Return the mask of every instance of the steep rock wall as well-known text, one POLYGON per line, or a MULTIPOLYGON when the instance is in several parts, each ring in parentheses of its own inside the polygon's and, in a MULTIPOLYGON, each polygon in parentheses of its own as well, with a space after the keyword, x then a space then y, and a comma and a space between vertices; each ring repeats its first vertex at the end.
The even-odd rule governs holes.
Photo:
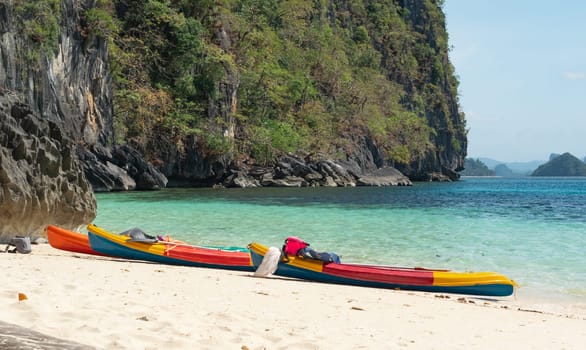
POLYGON ((29 236, 33 239, 44 235, 44 229, 48 223, 54 224, 69 228, 76 228, 92 221, 95 217, 96 203, 94 195, 75 154, 75 147, 71 139, 67 137, 56 123, 40 117, 15 94, 0 90, 0 242, 4 242, 16 235, 29 236))
MULTIPOLYGON (((428 154, 422 161, 410 164, 400 169, 409 174, 412 179, 417 181, 438 180, 448 179, 456 180, 460 177, 457 172, 463 170, 467 151, 467 132, 465 128, 466 123, 463 114, 460 113, 453 68, 447 57, 448 48, 441 45, 448 45, 442 42, 441 36, 447 38, 444 12, 437 7, 430 7, 420 1, 414 0, 404 0, 403 5, 409 12, 411 21, 415 28, 421 28, 426 40, 430 46, 443 53, 441 62, 442 74, 434 78, 433 75, 439 73, 433 73, 427 78, 426 83, 434 80, 444 99, 435 103, 428 103, 427 113, 426 117, 436 133, 433 141, 437 145, 435 154, 428 154), (430 26, 432 14, 440 18, 440 26, 430 26)), ((423 85, 419 88, 424 90, 427 86, 423 85)))
POLYGON ((55 38, 31 32, 31 25, 24 22, 23 7, 32 3, 9 1, 0 2, 0 115, 2 128, 0 132, 1 147, 0 178, 0 240, 17 235, 41 237, 47 224, 56 224, 70 229, 77 228, 92 221, 96 214, 96 200, 76 154, 76 147, 101 143, 109 143, 112 138, 112 95, 110 89, 110 76, 107 65, 107 49, 104 41, 84 36, 84 10, 93 5, 94 0, 63 0, 54 13, 44 13, 58 19, 58 25, 54 28, 55 38))
POLYGON ((42 43, 55 48, 53 54, 48 57, 42 54, 31 59, 31 52, 39 53, 41 43, 34 40, 24 31, 22 20, 18 15, 15 2, 0 2, 0 86, 5 89, 20 92, 35 113, 60 125, 75 140, 84 144, 92 145, 98 142, 106 144, 111 143, 113 131, 112 126, 112 103, 111 80, 107 62, 107 49, 105 41, 97 37, 89 37, 84 34, 84 11, 93 5, 94 0, 62 0, 61 5, 59 35, 56 43, 42 43))

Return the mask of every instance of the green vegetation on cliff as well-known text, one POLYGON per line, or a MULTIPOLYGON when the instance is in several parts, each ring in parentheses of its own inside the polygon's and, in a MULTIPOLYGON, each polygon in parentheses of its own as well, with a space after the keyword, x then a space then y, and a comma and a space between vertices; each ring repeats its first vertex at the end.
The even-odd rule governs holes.
POLYGON ((30 45, 27 46, 26 59, 28 64, 34 66, 43 55, 47 56, 51 56, 56 53, 61 15, 60 6, 62 0, 39 0, 35 1, 15 1, 14 8, 15 12, 19 19, 20 26, 23 36, 27 40, 30 45))
POLYGON ((457 94, 458 82, 448 58, 448 39, 440 0, 397 1, 349 0, 285 1, 263 0, 130 0, 126 1, 98 0, 95 7, 86 13, 87 34, 108 39, 115 88, 114 107, 117 141, 130 143, 155 159, 164 143, 186 148, 186 142, 195 142, 205 155, 253 156, 259 163, 269 163, 278 153, 304 151, 343 156, 352 153, 361 139, 367 138, 375 143, 388 163, 408 165, 435 162, 437 169, 440 159, 463 159, 466 151, 465 119, 458 109, 457 94))

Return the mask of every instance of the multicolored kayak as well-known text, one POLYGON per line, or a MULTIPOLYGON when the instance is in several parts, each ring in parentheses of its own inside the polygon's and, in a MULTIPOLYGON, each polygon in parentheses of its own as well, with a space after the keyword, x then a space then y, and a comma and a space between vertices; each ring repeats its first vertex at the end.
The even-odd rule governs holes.
MULTIPOLYGON (((328 263, 315 259, 289 256, 287 261, 280 259, 275 275, 277 275, 321 282, 381 288, 432 292, 490 296, 508 296, 513 293, 517 283, 503 275, 493 272, 455 272, 444 270, 434 270, 419 268, 408 268, 384 266, 337 263, 328 263)), ((269 248, 256 242, 248 245, 254 265, 258 268, 269 248)))
POLYGON ((88 235, 68 230, 52 225, 48 225, 46 229, 48 242, 51 246, 57 249, 73 252, 95 255, 105 255, 97 252, 90 247, 88 235))
POLYGON ((162 240, 158 241, 136 241, 127 236, 109 232, 90 223, 87 228, 91 248, 103 254, 128 259, 149 261, 167 264, 202 267, 248 271, 254 271, 250 253, 248 249, 235 247, 205 247, 189 245, 183 242, 162 240))

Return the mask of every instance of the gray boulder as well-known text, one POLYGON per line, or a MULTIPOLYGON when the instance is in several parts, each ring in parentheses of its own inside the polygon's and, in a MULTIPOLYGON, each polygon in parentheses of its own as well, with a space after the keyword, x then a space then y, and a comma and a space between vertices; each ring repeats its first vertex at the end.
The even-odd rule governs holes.
POLYGON ((404 175, 395 168, 387 167, 383 167, 361 177, 357 181, 357 185, 362 186, 408 186, 412 185, 411 181, 404 175))
POLYGON ((136 182, 136 190, 158 190, 166 187, 168 181, 166 177, 150 163, 144 159, 142 155, 138 151, 127 145, 114 147, 112 154, 112 163, 126 171, 136 182))
POLYGON ((98 145, 91 148, 78 147, 77 154, 82 161, 85 173, 95 192, 123 191, 134 190, 158 190, 166 187, 167 183, 167 178, 151 164, 144 159, 140 153, 127 145, 117 146, 112 150, 98 145))
POLYGON ((268 187, 306 187, 310 185, 303 178, 295 176, 285 176, 281 178, 275 178, 270 174, 268 173, 263 176, 261 184, 268 187))
POLYGON ((338 187, 356 187, 356 179, 348 169, 344 166, 330 159, 326 159, 317 163, 317 167, 320 173, 322 174, 325 181, 324 185, 330 187, 331 187, 334 182, 338 187))
POLYGON ((77 153, 83 164, 84 171, 95 192, 123 191, 130 190, 134 190, 136 187, 136 182, 130 177, 126 171, 110 162, 111 154, 109 158, 101 160, 99 156, 87 149, 81 146, 77 148, 77 153))
POLYGON ((224 180, 222 185, 225 187, 234 188, 234 187, 239 188, 261 187, 259 181, 253 177, 248 175, 245 171, 236 171, 230 175, 224 180))

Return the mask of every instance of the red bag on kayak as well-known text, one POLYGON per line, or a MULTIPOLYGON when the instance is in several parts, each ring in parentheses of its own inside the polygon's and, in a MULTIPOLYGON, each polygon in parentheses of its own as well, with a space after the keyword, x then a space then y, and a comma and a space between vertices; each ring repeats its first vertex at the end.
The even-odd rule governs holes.
POLYGON ((283 248, 283 250, 287 256, 297 256, 300 250, 305 248, 309 246, 310 244, 297 237, 294 236, 290 236, 285 240, 285 244, 283 248))

